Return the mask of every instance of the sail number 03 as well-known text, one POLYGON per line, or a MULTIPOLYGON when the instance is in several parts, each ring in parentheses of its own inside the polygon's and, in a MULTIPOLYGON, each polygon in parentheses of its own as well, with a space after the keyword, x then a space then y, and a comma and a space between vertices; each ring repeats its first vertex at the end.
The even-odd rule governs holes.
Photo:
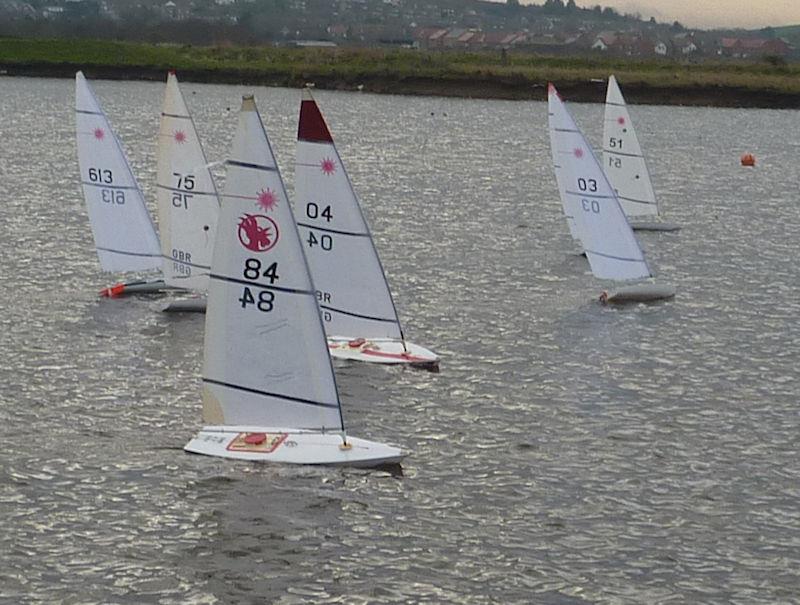
MULTIPOLYGON (((245 286, 243 290, 242 297, 238 299, 243 309, 246 309, 250 304, 255 305, 258 310, 262 312, 269 312, 273 310, 275 297, 274 293, 268 290, 260 290, 256 297, 249 286, 245 286)), ((271 285, 278 280, 279 276, 277 272, 278 262, 271 263, 266 269, 262 271, 262 264, 260 260, 255 258, 247 258, 243 270, 243 277, 248 280, 254 281, 263 277, 269 280, 271 285)))
MULTIPOLYGON (((577 180, 577 184, 580 191, 587 192, 598 192, 597 180, 589 178, 589 179, 580 177, 577 180)), ((600 213, 600 205, 597 200, 581 199, 582 209, 587 212, 592 212, 598 214, 600 213)))
POLYGON ((592 212, 598 214, 600 213, 600 203, 596 200, 589 200, 582 197, 581 202, 582 207, 585 212, 592 212))

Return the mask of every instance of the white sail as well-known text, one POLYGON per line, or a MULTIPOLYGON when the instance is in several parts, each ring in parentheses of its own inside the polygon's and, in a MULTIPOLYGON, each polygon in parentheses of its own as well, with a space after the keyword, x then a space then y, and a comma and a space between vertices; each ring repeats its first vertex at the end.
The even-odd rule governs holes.
POLYGON ((81 71, 76 73, 76 124, 77 146, 82 188, 86 202, 100 264, 104 271, 121 272, 155 269, 161 267, 161 257, 158 238, 145 204, 142 192, 130 168, 122 147, 81 71))
POLYGON ((548 110, 548 126, 551 143, 551 155, 558 188, 564 214, 569 230, 570 234, 574 240, 580 242, 579 234, 576 224, 576 218, 578 209, 574 207, 575 200, 564 194, 568 187, 568 176, 562 163, 562 158, 558 157, 557 147, 553 142, 556 136, 555 128, 563 128, 563 125, 557 121, 552 108, 552 103, 549 103, 548 110))
POLYGON ((299 230, 316 288, 326 331, 329 336, 402 339, 402 331, 387 281, 362 210, 324 119, 310 93, 306 88, 301 103, 296 154, 295 191, 299 230))
POLYGON ((343 432, 343 423, 337 390, 315 294, 293 216, 276 162, 253 98, 245 96, 229 162, 218 225, 208 295, 204 355, 204 420, 213 424, 281 427, 343 432))
POLYGON ((569 113, 554 86, 550 84, 548 90, 548 101, 552 152, 556 162, 561 168, 559 188, 564 206, 573 209, 576 229, 594 275, 601 279, 624 280, 650 278, 651 273, 638 243, 613 190, 586 140, 569 113))
POLYGON ((169 72, 160 123, 157 151, 157 195, 164 280, 169 285, 188 289, 203 290, 207 288, 215 233, 219 210, 218 194, 192 118, 181 93, 175 73, 169 72))
POLYGON ((625 213, 628 217, 651 216, 659 216, 658 207, 649 172, 624 99, 613 74, 609 79, 605 106, 603 144, 603 166, 607 176, 617 195, 625 213))

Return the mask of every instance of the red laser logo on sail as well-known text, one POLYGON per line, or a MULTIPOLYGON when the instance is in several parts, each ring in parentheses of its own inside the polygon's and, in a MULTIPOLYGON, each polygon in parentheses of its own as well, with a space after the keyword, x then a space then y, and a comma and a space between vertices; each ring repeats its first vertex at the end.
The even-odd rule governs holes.
POLYGON ((575 157, 579 159, 581 159, 583 157, 584 153, 582 149, 580 148, 575 148, 573 152, 575 157))
POLYGON ((269 187, 258 192, 257 197, 257 205, 265 211, 272 211, 277 205, 277 196, 269 187))
POLYGON ((617 121, 619 125, 624 125, 626 122, 625 118, 622 116, 620 116, 617 121))
POLYGON ((95 139, 100 140, 104 139, 105 135, 104 129, 100 128, 95 128, 93 132, 95 139))
POLYGON ((336 166, 334 161, 330 158, 324 158, 321 163, 321 168, 322 172, 326 175, 331 175, 335 172, 336 166))
POLYGON ((267 216, 261 215, 244 214, 238 226, 238 236, 240 241, 244 247, 253 252, 264 252, 269 250, 275 246, 279 237, 279 231, 277 223, 267 216))
POLYGON ((186 142, 187 138, 187 135, 182 131, 179 130, 174 132, 174 139, 178 144, 182 144, 186 142))

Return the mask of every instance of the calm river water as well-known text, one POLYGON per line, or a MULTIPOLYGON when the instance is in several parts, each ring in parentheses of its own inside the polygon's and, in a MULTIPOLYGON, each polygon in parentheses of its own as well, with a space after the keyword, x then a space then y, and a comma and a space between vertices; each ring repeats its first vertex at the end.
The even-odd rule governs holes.
MULTIPOLYGON (((678 297, 669 303, 613 309, 595 303, 602 287, 574 251, 560 208, 550 160, 545 103, 316 93, 365 208, 409 338, 442 354, 441 374, 354 364, 336 365, 348 432, 408 449, 403 476, 352 470, 262 466, 188 455, 180 449, 200 425, 200 381, 204 317, 161 315, 157 299, 99 300, 96 292, 115 278, 100 272, 79 187, 74 140, 73 81, 0 78, 0 310, 0 602, 5 603, 800 603, 800 330, 800 268, 800 112, 640 106, 631 108, 666 218, 684 226, 678 234, 639 234, 659 280, 677 285, 678 297), (745 150, 757 155, 758 167, 744 170, 737 161, 745 150)), ((212 160, 224 160, 242 93, 254 91, 291 192, 299 92, 294 90, 186 84, 182 86, 212 160)), ((152 204, 155 178, 154 152, 163 84, 93 81, 152 204)), ((595 146, 602 130, 602 105, 570 105, 595 146)))

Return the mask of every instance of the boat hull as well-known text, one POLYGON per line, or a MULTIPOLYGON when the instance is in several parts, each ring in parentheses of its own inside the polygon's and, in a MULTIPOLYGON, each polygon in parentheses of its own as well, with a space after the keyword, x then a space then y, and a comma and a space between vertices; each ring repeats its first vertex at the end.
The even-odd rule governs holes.
POLYGON ((122 282, 106 288, 100 291, 100 296, 112 298, 126 296, 132 294, 148 294, 159 293, 172 288, 166 284, 162 278, 157 279, 133 281, 134 282, 122 282))
POLYGON ((623 304, 651 302, 673 298, 676 294, 676 289, 673 285, 655 284, 638 284, 630 286, 623 287, 601 295, 601 302, 608 304, 623 304))
POLYGON ((667 232, 673 232, 678 231, 682 228, 674 223, 655 221, 642 221, 640 222, 632 222, 631 226, 634 231, 644 231, 667 232))
POLYGON ((383 364, 404 364, 431 369, 438 369, 439 357, 431 351, 413 343, 387 339, 379 339, 347 338, 334 336, 328 338, 328 345, 330 354, 332 358, 383 364))
POLYGON ((399 448, 354 437, 347 437, 347 445, 343 446, 342 436, 337 433, 325 433, 273 427, 233 426, 206 426, 185 445, 184 450, 191 453, 224 458, 260 462, 291 464, 342 466, 366 468, 388 465, 399 464, 405 455, 399 448))
POLYGON ((162 312, 169 313, 205 313, 207 302, 205 298, 196 297, 196 298, 179 299, 171 301, 162 307, 162 312))

